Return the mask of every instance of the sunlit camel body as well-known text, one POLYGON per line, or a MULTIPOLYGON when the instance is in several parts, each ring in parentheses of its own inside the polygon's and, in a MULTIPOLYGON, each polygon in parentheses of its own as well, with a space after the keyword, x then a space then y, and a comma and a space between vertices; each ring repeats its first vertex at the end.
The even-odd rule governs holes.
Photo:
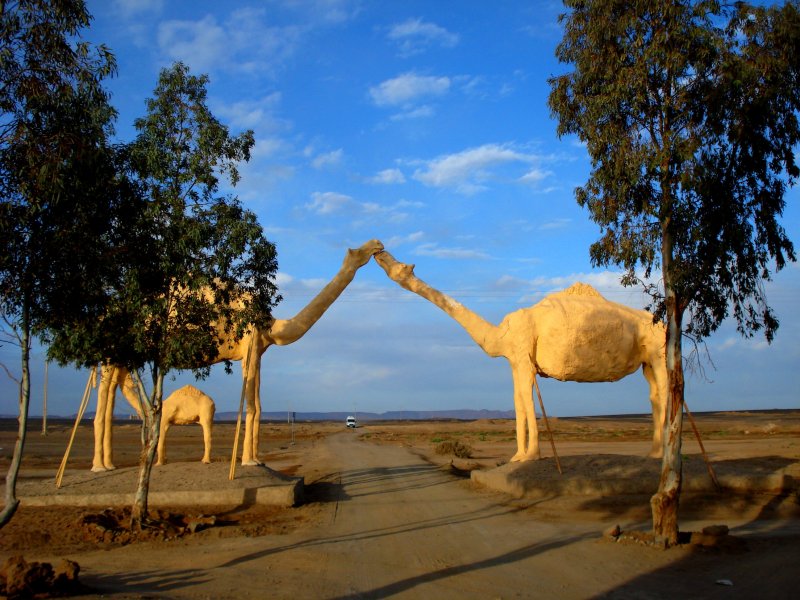
POLYGON ((215 412, 215 405, 211 397, 192 385, 185 385, 169 395, 163 402, 159 441, 157 449, 157 465, 162 465, 166 463, 165 441, 167 432, 172 425, 183 425, 195 423, 199 423, 202 427, 204 442, 204 454, 201 462, 208 464, 211 460, 211 451, 213 420, 215 412))
MULTIPOLYGON (((218 348, 218 355, 207 364, 214 364, 227 360, 241 362, 245 387, 246 412, 245 431, 241 463, 246 466, 260 464, 258 457, 259 431, 261 411, 260 390, 260 375, 261 357, 270 345, 284 346, 297 341, 314 325, 340 295, 353 279, 358 269, 366 264, 373 255, 383 250, 383 246, 379 240, 372 240, 356 249, 349 249, 338 272, 307 306, 291 319, 274 319, 267 329, 251 328, 237 341, 226 334, 223 327, 218 327, 218 337, 221 341, 218 348), (252 340, 253 352, 249 366, 245 370, 246 356, 252 340)), ((95 422, 95 449, 92 471, 100 471, 114 469, 111 444, 111 421, 116 383, 134 407, 139 404, 127 370, 110 367, 103 370, 98 398, 98 407, 95 422)))
POLYGON ((659 324, 654 324, 651 313, 608 301, 589 285, 578 283, 566 290, 548 296, 535 305, 508 314, 497 327, 448 296, 432 288, 413 274, 414 266, 398 262, 386 251, 375 256, 376 261, 396 283, 430 301, 456 320, 486 353, 494 357, 503 356, 509 361, 513 376, 517 450, 511 461, 531 460, 540 458, 537 426, 532 395, 534 377, 538 375, 563 381, 596 382, 616 381, 642 368, 649 385, 654 425, 654 432, 651 456, 661 456, 663 427, 666 403, 667 379, 665 357, 665 329, 659 324))

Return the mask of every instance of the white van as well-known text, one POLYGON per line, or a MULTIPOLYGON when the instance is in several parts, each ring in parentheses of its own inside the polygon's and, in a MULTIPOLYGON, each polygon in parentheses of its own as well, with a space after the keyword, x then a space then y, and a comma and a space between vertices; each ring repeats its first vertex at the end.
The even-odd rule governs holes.
POLYGON ((357 422, 355 416, 348 416, 346 419, 346 426, 349 428, 356 428, 357 426, 357 422))

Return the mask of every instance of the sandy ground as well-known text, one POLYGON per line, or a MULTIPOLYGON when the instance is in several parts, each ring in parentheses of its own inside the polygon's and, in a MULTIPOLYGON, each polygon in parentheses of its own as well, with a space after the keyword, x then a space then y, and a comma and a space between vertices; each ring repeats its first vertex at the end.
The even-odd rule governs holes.
MULTIPOLYGON (((800 507, 797 491, 800 469, 800 411, 696 415, 715 474, 724 482, 738 481, 736 489, 715 493, 689 424, 683 447, 687 480, 699 483, 681 499, 681 531, 697 531, 714 523, 730 526, 734 544, 712 547, 685 546, 664 551, 641 545, 609 541, 601 532, 616 524, 626 531, 650 528, 649 496, 657 483, 658 461, 643 458, 649 447, 649 422, 645 417, 562 419, 550 420, 563 473, 559 475, 543 425, 542 460, 525 466, 526 493, 507 493, 473 483, 470 472, 502 469, 514 450, 513 423, 508 421, 442 422, 366 424, 352 432, 337 424, 264 425, 261 436, 264 460, 277 472, 305 478, 305 502, 291 509, 262 506, 160 506, 160 517, 215 515, 216 524, 189 535, 170 533, 134 540, 124 536, 100 535, 89 526, 98 509, 22 507, 0 534, 0 559, 22 552, 29 561, 68 557, 82 565, 81 579, 108 598, 254 597, 310 597, 323 598, 444 597, 675 598, 792 598, 800 581, 800 507), (436 454, 437 447, 446 440, 457 440, 471 447, 470 458, 436 454), (609 489, 608 482, 636 486, 609 489)), ((207 471, 193 464, 203 454, 200 427, 172 428, 168 440, 169 468, 191 473, 190 482, 202 489, 219 485, 219 473, 229 467, 234 426, 218 423, 214 435, 213 463, 207 471)), ((50 423, 47 437, 40 435, 41 423, 32 423, 20 485, 52 481, 69 437, 69 423, 50 423)), ((115 460, 119 468, 135 467, 138 453, 138 425, 129 422, 116 427, 115 460)), ((84 474, 90 468, 91 426, 80 427, 66 476, 84 474)), ((15 434, 15 422, 0 423, 0 467, 6 470, 15 434)))

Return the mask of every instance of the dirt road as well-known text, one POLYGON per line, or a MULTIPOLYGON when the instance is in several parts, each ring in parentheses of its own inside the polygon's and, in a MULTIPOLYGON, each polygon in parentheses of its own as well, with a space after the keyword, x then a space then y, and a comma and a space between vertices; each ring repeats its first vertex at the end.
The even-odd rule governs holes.
POLYGON ((796 588, 800 546, 797 528, 777 527, 781 535, 766 532, 777 528, 775 522, 746 524, 735 532, 748 538, 749 552, 732 554, 676 548, 666 552, 599 539, 604 524, 590 519, 542 519, 531 506, 509 501, 508 497, 474 488, 469 481, 431 465, 404 447, 375 445, 359 440, 356 432, 346 430, 318 442, 304 461, 309 469, 319 466, 319 480, 308 488, 316 501, 322 501, 321 517, 284 535, 175 542, 158 545, 141 544, 71 556, 82 566, 81 579, 110 598, 518 598, 544 597, 569 598, 611 597, 788 598, 796 588), (734 587, 716 583, 728 579, 734 587))

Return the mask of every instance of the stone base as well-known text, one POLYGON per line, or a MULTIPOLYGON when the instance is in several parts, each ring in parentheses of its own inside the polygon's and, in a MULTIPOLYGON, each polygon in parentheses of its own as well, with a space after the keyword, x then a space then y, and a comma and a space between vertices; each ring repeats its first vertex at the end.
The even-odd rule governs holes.
MULTIPOLYGON (((260 504, 290 507, 302 503, 304 484, 303 478, 288 477, 265 466, 237 466, 234 479, 229 481, 230 464, 221 462, 206 464, 198 462, 184 462, 152 467, 148 502, 151 507, 216 505, 233 506, 260 504)), ((22 473, 17 485, 17 496, 24 506, 80 506, 105 507, 132 504, 137 486, 139 466, 122 468, 96 474, 88 470, 73 470, 65 472, 60 489, 55 487, 55 474, 43 471, 22 473)))
MULTIPOLYGON (((475 470, 471 472, 471 480, 486 487, 517 497, 540 498, 558 496, 605 496, 629 494, 651 494, 657 491, 661 467, 661 459, 619 455, 582 455, 561 457, 563 475, 559 473, 553 458, 525 462, 507 463, 491 470, 475 470)), ((793 461, 777 457, 766 457, 750 461, 723 461, 712 464, 721 487, 728 492, 782 494, 798 492, 800 466, 793 461)), ((682 493, 713 493, 717 491, 702 460, 695 459, 684 462, 682 493)))

